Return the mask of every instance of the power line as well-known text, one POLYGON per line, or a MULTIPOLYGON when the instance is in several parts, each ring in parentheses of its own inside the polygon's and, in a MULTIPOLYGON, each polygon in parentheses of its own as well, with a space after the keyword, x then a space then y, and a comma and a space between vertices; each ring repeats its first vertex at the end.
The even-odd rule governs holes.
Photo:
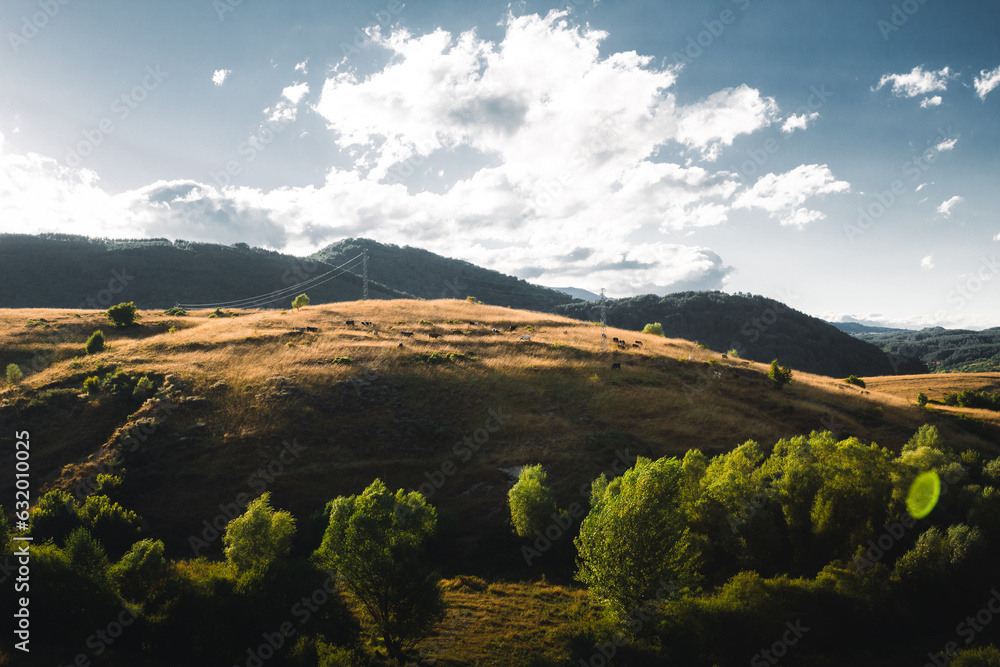
POLYGON ((337 277, 349 271, 350 265, 355 264, 362 255, 361 253, 353 258, 323 274, 309 279, 298 284, 253 297, 229 301, 198 304, 178 304, 178 306, 187 309, 228 307, 232 308, 243 307, 251 307, 256 304, 268 303, 284 297, 305 287, 315 287, 337 277))
POLYGON ((366 247, 363 251, 363 300, 367 301, 369 296, 368 289, 368 252, 366 247))
POLYGON ((606 342, 607 338, 606 334, 607 320, 607 305, 605 295, 605 288, 602 287, 600 293, 601 323, 601 349, 603 352, 606 348, 606 342))

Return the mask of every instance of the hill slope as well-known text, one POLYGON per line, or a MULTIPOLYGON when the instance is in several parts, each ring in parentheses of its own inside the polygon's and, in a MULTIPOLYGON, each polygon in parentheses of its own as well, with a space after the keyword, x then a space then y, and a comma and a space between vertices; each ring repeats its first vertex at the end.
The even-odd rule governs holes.
POLYGON ((453 298, 458 299, 474 296, 485 304, 507 306, 514 308, 550 312, 558 305, 573 302, 573 297, 564 292, 532 284, 521 279, 463 261, 444 257, 423 249, 408 246, 402 247, 366 239, 348 239, 329 246, 313 254, 312 259, 337 266, 367 248, 369 259, 369 275, 393 289, 423 299, 453 298))
MULTIPOLYGON (((836 377, 854 374, 863 376, 927 372, 919 362, 890 357, 876 347, 853 338, 828 323, 795 310, 777 301, 760 296, 711 292, 683 292, 660 297, 648 295, 616 300, 608 311, 607 318, 609 325, 640 331, 646 323, 660 322, 667 337, 696 340, 716 350, 737 349, 741 357, 765 363, 775 358, 795 369, 836 377)), ((572 304, 556 308, 558 313, 589 320, 600 320, 600 307, 594 304, 572 304)))

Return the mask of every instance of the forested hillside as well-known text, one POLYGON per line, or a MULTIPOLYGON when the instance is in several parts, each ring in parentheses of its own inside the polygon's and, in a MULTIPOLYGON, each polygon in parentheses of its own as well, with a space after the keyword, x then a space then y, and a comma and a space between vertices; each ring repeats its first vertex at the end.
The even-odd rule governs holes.
MULTIPOLYGON (((765 363, 775 358, 793 368, 831 376, 911 374, 926 372, 926 368, 917 360, 900 357, 890 357, 876 347, 854 338, 822 320, 797 311, 782 303, 759 295, 741 294, 730 295, 720 292, 684 292, 664 296, 646 295, 614 301, 607 313, 608 323, 617 327, 640 330, 648 323, 661 323, 666 337, 695 340, 717 351, 737 350, 741 357, 765 363)), ((578 318, 600 320, 600 308, 597 304, 583 303, 559 307, 556 312, 578 318)))
POLYGON ((872 343, 888 353, 912 359, 919 359, 933 372, 983 372, 1000 370, 1000 326, 981 331, 961 330, 952 330, 936 327, 913 331, 905 331, 890 333, 855 333, 856 338, 872 343))

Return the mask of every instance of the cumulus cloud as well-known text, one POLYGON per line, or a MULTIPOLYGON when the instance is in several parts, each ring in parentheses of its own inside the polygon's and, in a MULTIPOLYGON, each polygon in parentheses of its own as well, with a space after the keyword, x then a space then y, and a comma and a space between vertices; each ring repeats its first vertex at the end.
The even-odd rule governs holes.
POLYGON ((788 117, 784 122, 781 127, 782 132, 787 133, 791 133, 797 130, 806 129, 809 124, 821 115, 817 112, 811 112, 813 113, 794 114, 788 117))
POLYGON ((848 192, 851 188, 848 182, 836 180, 828 166, 812 164, 800 166, 788 172, 778 175, 771 173, 764 175, 750 188, 739 194, 734 203, 735 208, 757 208, 768 212, 771 217, 779 220, 782 225, 796 226, 800 227, 811 222, 825 218, 825 214, 819 211, 808 209, 802 205, 809 199, 819 195, 848 192))
POLYGON ((997 234, 997 235, 993 237, 993 240, 996 241, 1000 241, 1000 233, 997 234))
POLYGON ((936 143, 935 149, 939 152, 943 152, 948 151, 953 149, 957 143, 958 138, 952 138, 954 139, 944 140, 937 144, 936 143))
POLYGON ((879 90, 888 84, 892 84, 892 93, 897 96, 911 98, 939 91, 946 91, 949 79, 953 77, 948 66, 938 71, 924 70, 922 66, 916 66, 909 73, 901 74, 884 74, 873 90, 879 90))
POLYGON ((933 269, 934 267, 933 255, 929 254, 922 258, 920 264, 921 268, 927 270, 933 269))
POLYGON ((294 68, 295 71, 301 71, 303 74, 307 74, 307 64, 309 59, 307 57, 306 60, 296 64, 294 68))
POLYGON ((983 101, 987 94, 1000 84, 1000 66, 990 71, 982 70, 979 76, 974 79, 974 85, 977 96, 983 101))
POLYGON ((956 195, 943 202, 938 206, 937 211, 940 214, 945 217, 950 217, 953 207, 965 199, 961 196, 956 195))
POLYGON ((222 86, 232 71, 227 69, 220 69, 213 72, 212 80, 215 86, 222 86))
POLYGON ((942 103, 942 98, 939 94, 935 96, 926 98, 922 100, 920 104, 921 108, 927 108, 935 106, 940 106, 942 103))
MULTIPOLYGON (((570 285, 622 294, 722 287, 733 269, 708 247, 661 242, 657 234, 722 224, 734 208, 760 208, 785 225, 803 225, 824 215, 805 206, 809 198, 849 190, 825 165, 805 165, 780 175, 769 174, 741 193, 737 175, 690 164, 697 158, 710 163, 738 138, 781 120, 775 100, 744 84, 713 92, 690 104, 678 104, 674 92, 677 71, 634 52, 601 53, 607 33, 571 23, 568 12, 554 11, 546 15, 509 16, 499 41, 483 40, 473 30, 456 35, 440 29, 424 34, 370 28, 371 48, 384 50, 384 64, 363 76, 342 62, 314 93, 306 83, 291 83, 264 113, 267 120, 291 121, 301 108, 312 108, 325 121, 340 158, 319 184, 265 190, 234 185, 215 187, 193 181, 160 182, 112 196, 102 190, 94 172, 68 169, 44 157, 0 155, 0 206, 11 223, 29 231, 64 231, 105 236, 163 236, 222 242, 244 241, 295 253, 308 253, 345 236, 370 236, 385 242, 416 245, 546 284, 570 285), (460 153, 466 167, 431 190, 420 179, 453 172, 445 167, 460 153), (660 157, 663 149, 689 154, 680 165, 660 157)), ((791 124, 809 124, 813 115, 805 115, 791 124)))

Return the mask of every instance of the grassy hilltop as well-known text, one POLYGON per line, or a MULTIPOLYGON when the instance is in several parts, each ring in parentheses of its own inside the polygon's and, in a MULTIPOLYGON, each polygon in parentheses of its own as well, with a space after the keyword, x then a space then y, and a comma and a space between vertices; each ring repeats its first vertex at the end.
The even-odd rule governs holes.
MULTIPOLYGON (((735 358, 690 342, 611 328, 602 351, 600 326, 555 315, 449 300, 344 302, 284 311, 194 311, 183 317, 141 310, 138 326, 115 330, 100 311, 32 309, 0 311, 0 365, 18 364, 26 378, 0 391, 0 421, 31 432, 34 493, 86 490, 98 471, 124 471, 118 500, 144 518, 146 534, 163 540, 171 559, 221 558, 221 542, 203 531, 224 505, 269 491, 275 506, 291 511, 300 523, 295 552, 305 554, 316 548, 323 529, 322 506, 334 496, 359 493, 377 476, 391 489, 421 490, 440 513, 439 533, 433 548, 451 606, 439 633, 428 641, 444 664, 501 664, 512 655, 559 654, 566 642, 562 630, 596 616, 582 589, 573 582, 573 541, 567 537, 527 568, 508 524, 507 493, 520 466, 542 463, 561 507, 577 502, 585 508, 592 479, 638 457, 683 456, 690 448, 717 455, 753 439, 766 450, 780 439, 822 430, 899 450, 922 424, 934 424, 954 450, 975 449, 990 459, 1000 453, 1000 412, 935 406, 931 412, 914 404, 919 391, 936 400, 950 391, 996 389, 1000 374, 866 378, 866 389, 832 378, 795 371, 792 384, 779 392, 767 378, 768 365, 735 358), (149 394, 114 393, 115 383, 146 376, 154 383, 149 394), (99 327, 108 337, 106 350, 88 357, 83 342, 99 327), (129 432, 136 438, 122 461, 114 452, 129 432), (83 383, 95 376, 105 388, 88 394, 83 383), (625 351, 614 346, 613 336, 628 341, 625 351), (517 613, 516 626, 501 619, 517 613)), ((0 497, 13 498, 12 460, 4 460, 0 497)))

